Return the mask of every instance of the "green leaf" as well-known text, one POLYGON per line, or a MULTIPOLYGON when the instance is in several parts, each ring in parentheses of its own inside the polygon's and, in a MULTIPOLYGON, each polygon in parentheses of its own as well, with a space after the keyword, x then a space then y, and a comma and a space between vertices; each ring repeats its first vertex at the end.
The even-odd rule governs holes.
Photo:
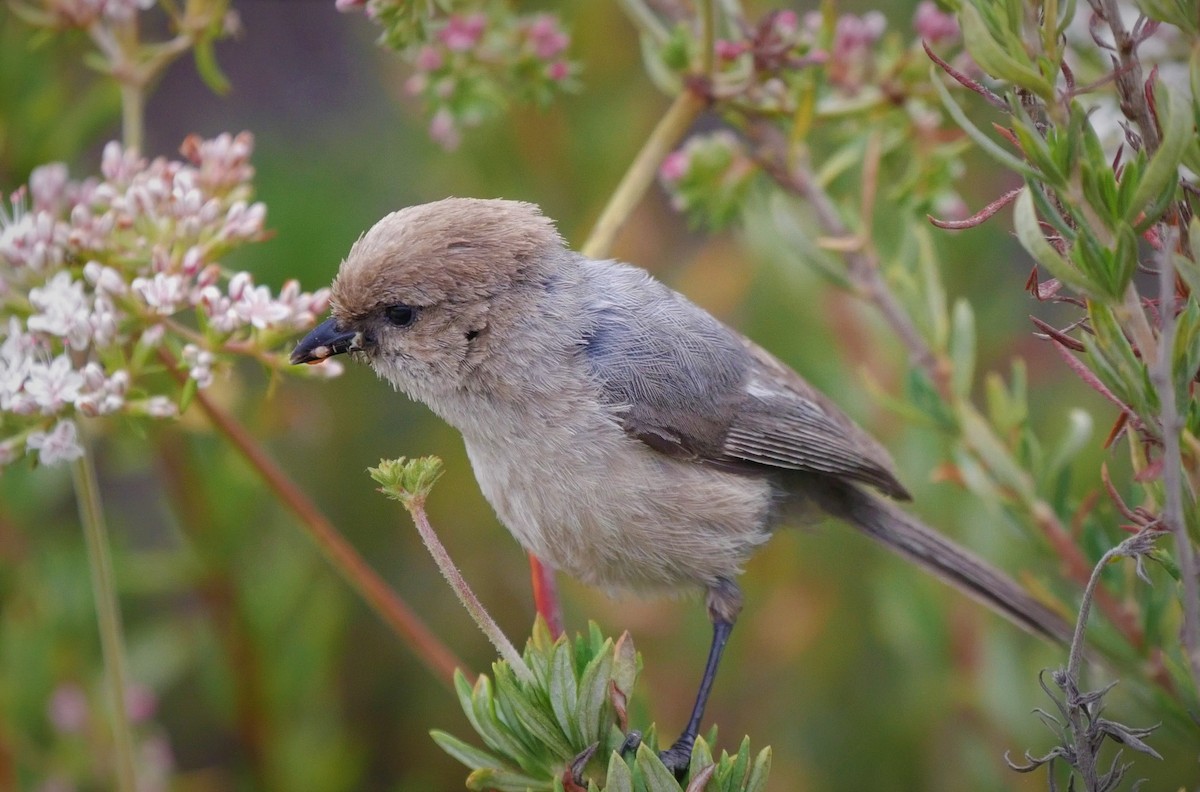
MULTIPOLYGON (((1180 92, 1164 85, 1159 95, 1158 115, 1163 127, 1163 137, 1158 149, 1151 158, 1131 202, 1129 210, 1134 216, 1125 218, 1131 222, 1138 212, 1151 211, 1150 202, 1157 203, 1164 192, 1173 197, 1179 181, 1179 167, 1186 147, 1194 138, 1194 121, 1191 111, 1191 105, 1180 92)), ((1200 59, 1200 55, 1193 54, 1193 61, 1200 59)))
POLYGON ((1097 289, 1090 279, 1061 256, 1044 235, 1034 209, 1032 192, 1040 188, 1036 185, 1027 184, 1015 202, 1014 211, 1014 226, 1018 239, 1027 252, 1054 277, 1064 284, 1085 295, 1094 295, 1097 289))
POLYGON ((610 754, 610 759, 607 767, 605 792, 633 792, 634 786, 632 771, 618 752, 614 751, 610 754))
POLYGON ((500 770, 484 768, 474 771, 468 777, 466 783, 467 788, 481 792, 549 792, 553 791, 553 782, 539 779, 509 770, 500 770))
POLYGON ((755 759, 745 786, 745 792, 765 792, 772 761, 772 750, 769 746, 762 749, 755 759))
POLYGON ((994 38, 979 10, 969 2, 963 5, 959 15, 965 47, 977 64, 991 76, 1008 81, 1033 92, 1049 103, 1056 101, 1053 88, 1031 63, 1019 61, 1012 53, 1019 52, 1024 56, 1024 51, 1016 34, 1008 36, 1010 40, 1002 42, 994 38))
POLYGON ((973 312, 969 303, 965 299, 961 298, 955 302, 952 319, 953 329, 949 341, 949 354, 953 365, 952 386, 954 393, 961 398, 969 398, 974 374, 976 338, 973 312))
POLYGON ((213 35, 204 35, 194 45, 194 59, 197 72, 207 87, 215 94, 219 96, 225 96, 230 90, 231 86, 229 81, 220 68, 216 60, 213 35))
POLYGON ((583 747, 596 740, 598 735, 590 734, 591 724, 580 724, 577 715, 577 683, 572 655, 573 649, 565 639, 555 644, 551 652, 549 668, 549 699, 559 726, 575 747, 583 747), (581 727, 587 728, 590 732, 585 736, 581 727))
POLYGON ((540 705, 533 691, 528 690, 518 683, 507 664, 495 663, 495 667, 497 696, 513 711, 516 722, 555 756, 564 759, 572 757, 576 752, 558 725, 540 705))
POLYGON ((441 459, 435 456, 426 456, 410 460, 404 457, 391 460, 382 459, 378 466, 368 469, 372 478, 381 485, 380 491, 392 498, 399 501, 408 508, 418 500, 423 501, 444 471, 441 459))
POLYGON ((1200 308, 1194 292, 1177 319, 1176 337, 1174 341, 1172 365, 1177 404, 1187 404, 1189 400, 1189 392, 1200 364, 1200 308))
POLYGON ((711 749, 707 741, 702 737, 698 737, 695 742, 689 764, 688 777, 693 778, 706 768, 714 763, 711 749))
POLYGON ((1040 172, 1002 147, 990 137, 974 125, 954 100, 941 79, 938 68, 935 64, 931 69, 931 80, 943 105, 955 122, 983 151, 1009 169, 1029 179, 1040 180, 1044 178, 1040 172))
POLYGON ((637 748, 636 763, 647 792, 681 792, 681 787, 673 775, 665 766, 656 753, 644 743, 637 748))
POLYGON ((490 753, 474 747, 445 732, 436 729, 430 731, 430 735, 436 744, 450 756, 469 768, 473 769, 501 769, 503 765, 502 761, 490 753))
MULTIPOLYGON (((464 712, 472 726, 488 746, 505 757, 514 760, 525 755, 526 751, 521 742, 512 736, 505 725, 499 722, 496 713, 491 681, 487 676, 480 674, 469 697, 470 707, 464 707, 464 712)), ((462 673, 456 673, 456 690, 459 686, 458 680, 462 673)))
POLYGON ((599 728, 603 728, 600 722, 602 710, 608 699, 613 657, 611 639, 605 641, 602 651, 598 652, 585 669, 580 678, 578 690, 579 701, 577 714, 581 730, 586 733, 593 733, 599 728))
POLYGON ((1094 424, 1091 414, 1081 409, 1071 409, 1068 414, 1067 426, 1063 437, 1059 442, 1046 465, 1044 477, 1054 476, 1072 462, 1081 449, 1085 446, 1092 436, 1094 424))

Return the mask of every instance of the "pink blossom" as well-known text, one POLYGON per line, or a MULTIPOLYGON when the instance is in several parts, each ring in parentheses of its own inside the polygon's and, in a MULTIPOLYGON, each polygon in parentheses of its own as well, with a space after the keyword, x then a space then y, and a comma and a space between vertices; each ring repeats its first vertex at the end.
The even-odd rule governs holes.
POLYGON ((185 304, 187 296, 182 275, 159 272, 150 279, 142 277, 135 278, 131 285, 132 290, 157 314, 165 316, 175 313, 185 304))
POLYGON ((34 209, 52 212, 58 212, 65 198, 69 181, 67 168, 65 164, 59 163, 51 163, 35 168, 31 173, 29 179, 29 190, 34 209))
POLYGON ((215 361, 215 356, 209 351, 201 348, 194 344, 188 344, 182 350, 182 357, 185 364, 189 366, 189 377, 196 382, 200 389, 206 388, 213 383, 213 374, 212 367, 215 361))
POLYGON ((23 387, 25 393, 37 406, 43 414, 53 414, 61 411, 63 407, 74 402, 79 395, 85 379, 72 365, 71 359, 64 354, 57 357, 48 364, 35 361, 29 366, 27 378, 23 387))
POLYGON ((557 19, 549 14, 539 14, 532 19, 527 32, 535 54, 540 60, 550 60, 564 51, 569 44, 569 38, 558 26, 557 19))
POLYGON ((932 43, 959 38, 960 31, 955 17, 942 11, 932 0, 923 0, 918 5, 914 13, 913 26, 918 36, 925 41, 932 43))
POLYGON ((253 179, 254 169, 249 160, 254 141, 251 133, 243 131, 235 136, 224 133, 210 140, 205 140, 196 135, 187 136, 179 151, 198 168, 197 183, 211 192, 228 189, 253 179))
POLYGON ((436 112, 430 122, 429 129, 429 136, 445 150, 451 151, 457 148, 461 142, 461 135, 453 116, 449 110, 443 107, 436 112))
POLYGON ((473 13, 468 15, 456 14, 450 16, 446 25, 438 34, 438 38, 450 51, 463 52, 470 50, 476 46, 482 37, 487 25, 487 16, 482 13, 473 13))
POLYGON ((269 289, 265 286, 260 286, 245 290, 240 298, 234 302, 234 309, 241 319, 259 329, 265 329, 280 323, 290 317, 291 313, 287 306, 276 301, 272 298, 269 289))
POLYGON ((551 63, 546 66, 546 77, 556 82, 561 82, 567 79, 570 75, 570 67, 568 62, 564 60, 559 60, 551 63))
POLYGON ((54 728, 60 733, 71 734, 82 732, 89 718, 89 706, 85 692, 78 684, 66 683, 55 688, 47 704, 47 715, 54 728))
POLYGON ((728 61, 733 60, 749 50, 749 42, 741 41, 736 42, 723 39, 719 39, 714 42, 714 53, 719 59, 728 61))
POLYGON ((83 291, 83 283, 72 278, 69 272, 61 271, 42 287, 32 288, 29 293, 29 301, 37 311, 26 320, 29 330, 61 337, 75 350, 86 349, 91 340, 90 312, 83 291))
POLYGON ((789 38, 797 34, 800 28, 800 21, 796 12, 790 9, 786 9, 775 12, 772 17, 772 25, 775 31, 781 36, 785 38, 789 38))
POLYGON ((153 718, 158 708, 158 699, 154 691, 145 685, 134 683, 125 690, 125 711, 130 720, 134 723, 139 723, 147 721, 153 718))
POLYGON ((78 444, 76 424, 67 418, 59 421, 49 433, 38 431, 32 432, 28 437, 26 443, 28 448, 38 451, 40 464, 52 466, 60 462, 73 461, 83 455, 83 448, 78 444))
POLYGON ((679 181, 687 172, 690 166, 690 157, 684 150, 676 150, 667 155, 660 166, 659 175, 664 181, 671 183, 679 181))
POLYGON ((335 0, 335 8, 340 12, 346 13, 364 8, 367 4, 367 0, 335 0))
POLYGON ((435 47, 426 45, 420 49, 414 59, 413 64, 416 69, 427 72, 434 71, 441 68, 444 64, 445 60, 442 53, 435 47))

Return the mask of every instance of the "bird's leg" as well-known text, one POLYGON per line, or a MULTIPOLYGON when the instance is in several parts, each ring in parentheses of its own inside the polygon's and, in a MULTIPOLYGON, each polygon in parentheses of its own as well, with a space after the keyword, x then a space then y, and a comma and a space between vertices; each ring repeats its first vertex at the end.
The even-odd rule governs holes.
POLYGON ((733 581, 721 578, 707 590, 708 613, 713 626, 713 636, 706 664, 691 715, 684 731, 670 748, 660 753, 660 757, 664 764, 678 776, 688 767, 695 741, 699 733, 706 705, 712 688, 723 651, 742 606, 742 596, 739 588, 733 581))

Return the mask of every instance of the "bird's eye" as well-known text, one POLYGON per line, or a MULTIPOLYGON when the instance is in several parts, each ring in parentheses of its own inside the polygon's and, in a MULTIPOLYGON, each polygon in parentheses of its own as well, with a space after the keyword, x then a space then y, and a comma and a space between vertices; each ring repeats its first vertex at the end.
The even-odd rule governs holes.
POLYGON ((388 322, 397 327, 406 327, 412 324, 416 317, 417 313, 417 309, 412 306, 401 304, 397 304, 386 307, 384 311, 384 315, 388 322))

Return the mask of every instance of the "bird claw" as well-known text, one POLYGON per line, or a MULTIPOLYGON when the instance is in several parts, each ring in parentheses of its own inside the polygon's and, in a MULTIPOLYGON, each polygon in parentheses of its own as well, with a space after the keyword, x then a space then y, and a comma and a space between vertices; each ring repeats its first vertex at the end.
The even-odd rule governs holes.
POLYGON ((638 730, 630 730, 618 750, 619 755, 624 758, 631 753, 636 752, 642 742, 642 732, 638 730))
POLYGON ((677 777, 681 777, 687 770, 690 764, 691 756, 693 750, 694 740, 682 738, 670 748, 659 753, 659 758, 667 768, 677 777))

